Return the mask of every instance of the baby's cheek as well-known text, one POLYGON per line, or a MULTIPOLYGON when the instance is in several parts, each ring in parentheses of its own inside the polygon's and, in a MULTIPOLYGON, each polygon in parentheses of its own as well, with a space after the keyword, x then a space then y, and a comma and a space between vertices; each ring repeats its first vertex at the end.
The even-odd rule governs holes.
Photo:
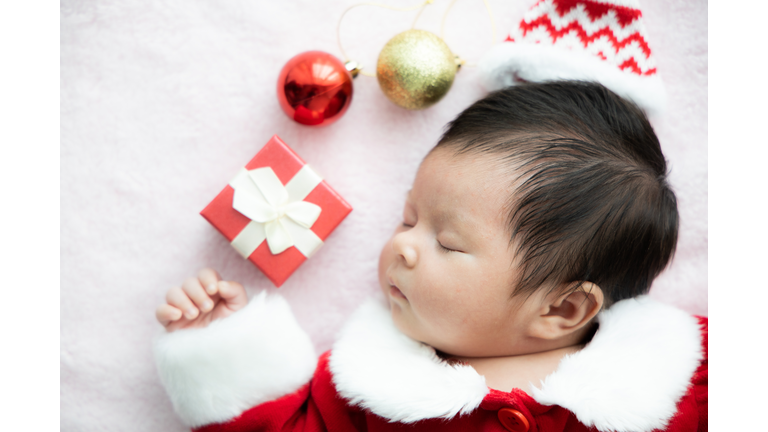
POLYGON ((392 260, 391 244, 391 240, 388 240, 384 245, 381 250, 379 259, 378 270, 379 276, 384 275, 392 260))
POLYGON ((455 297, 451 291, 451 287, 429 286, 422 286, 413 296, 412 304, 416 313, 429 322, 430 326, 436 328, 440 328, 451 327, 455 325, 455 321, 462 316, 464 312, 462 302, 455 297))
POLYGON ((473 312, 482 308, 484 302, 483 293, 474 292, 474 287, 478 281, 465 280, 464 278, 455 277, 450 281, 446 281, 425 293, 425 307, 424 314, 428 313, 435 325, 460 332, 462 327, 472 323, 476 319, 473 312))
POLYGON ((387 278, 386 273, 388 269, 393 263, 395 258, 394 253, 391 246, 391 239, 383 247, 380 254, 378 266, 378 276, 380 284, 382 290, 387 294, 389 290, 389 284, 387 278))

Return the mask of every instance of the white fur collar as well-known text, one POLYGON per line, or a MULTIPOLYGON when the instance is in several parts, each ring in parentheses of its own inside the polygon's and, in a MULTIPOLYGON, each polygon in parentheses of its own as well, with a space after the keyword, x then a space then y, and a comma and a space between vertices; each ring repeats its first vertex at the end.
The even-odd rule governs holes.
MULTIPOLYGON (((675 412, 677 402, 685 392, 692 376, 702 357, 699 326, 695 318, 681 311, 653 300, 646 296, 620 302, 599 315, 600 327, 592 341, 581 351, 563 359, 557 370, 542 382, 540 388, 532 387, 533 398, 540 404, 561 406, 573 412, 582 423, 602 431, 648 431, 664 427, 675 412)), ((469 366, 448 364, 437 357, 433 349, 404 336, 394 326, 387 306, 379 298, 365 303, 346 324, 333 348, 330 361, 334 384, 343 397, 389 420, 408 423, 429 418, 449 418, 475 410, 489 391, 482 376, 469 366)))
POLYGON ((401 333, 394 325, 388 307, 378 297, 362 305, 350 318, 333 347, 329 363, 335 385, 339 393, 353 404, 361 406, 389 420, 409 423, 428 418, 450 418, 458 414, 469 413, 478 407, 489 390, 485 384, 485 378, 468 365, 449 365, 437 356, 434 349, 411 339, 401 333))

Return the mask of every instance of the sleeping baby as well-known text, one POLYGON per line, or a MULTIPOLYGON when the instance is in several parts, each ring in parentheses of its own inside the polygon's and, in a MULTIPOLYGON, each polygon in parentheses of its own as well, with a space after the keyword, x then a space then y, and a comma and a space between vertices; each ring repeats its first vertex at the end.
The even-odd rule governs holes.
POLYGON ((676 198, 667 181, 667 166, 657 138, 643 111, 600 85, 581 81, 518 85, 497 91, 470 106, 448 125, 443 136, 421 163, 404 205, 402 222, 381 250, 378 271, 381 295, 363 304, 346 323, 331 350, 318 357, 281 296, 261 293, 249 302, 242 284, 223 280, 214 269, 205 269, 167 293, 167 302, 157 309, 156 318, 168 330, 154 344, 161 379, 180 418, 194 430, 205 431, 595 431, 707 431, 707 319, 690 315, 646 296, 653 280, 667 266, 675 250, 679 225, 676 198))

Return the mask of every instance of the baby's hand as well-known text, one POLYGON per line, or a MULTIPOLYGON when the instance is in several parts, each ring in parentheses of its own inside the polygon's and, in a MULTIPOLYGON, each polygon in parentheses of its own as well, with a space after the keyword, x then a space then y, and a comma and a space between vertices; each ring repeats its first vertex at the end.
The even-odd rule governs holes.
POLYGON ((170 332, 178 329, 206 327, 213 320, 226 317, 245 306, 248 301, 244 287, 240 283, 222 281, 217 272, 209 268, 205 268, 198 273, 197 277, 188 278, 181 287, 170 288, 166 296, 166 303, 158 307, 156 311, 156 319, 170 332))

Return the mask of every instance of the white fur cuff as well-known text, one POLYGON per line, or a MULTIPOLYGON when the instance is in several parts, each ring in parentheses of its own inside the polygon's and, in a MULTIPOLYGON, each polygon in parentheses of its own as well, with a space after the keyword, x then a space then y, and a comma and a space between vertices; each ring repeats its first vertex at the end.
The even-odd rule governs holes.
POLYGON ((286 301, 278 295, 267 296, 263 291, 243 309, 226 318, 212 322, 207 328, 180 330, 162 335, 155 341, 154 352, 161 380, 167 391, 178 414, 187 425, 194 427, 226 421, 259 404, 295 391, 308 382, 313 374, 317 359, 311 341, 295 320, 286 301))

